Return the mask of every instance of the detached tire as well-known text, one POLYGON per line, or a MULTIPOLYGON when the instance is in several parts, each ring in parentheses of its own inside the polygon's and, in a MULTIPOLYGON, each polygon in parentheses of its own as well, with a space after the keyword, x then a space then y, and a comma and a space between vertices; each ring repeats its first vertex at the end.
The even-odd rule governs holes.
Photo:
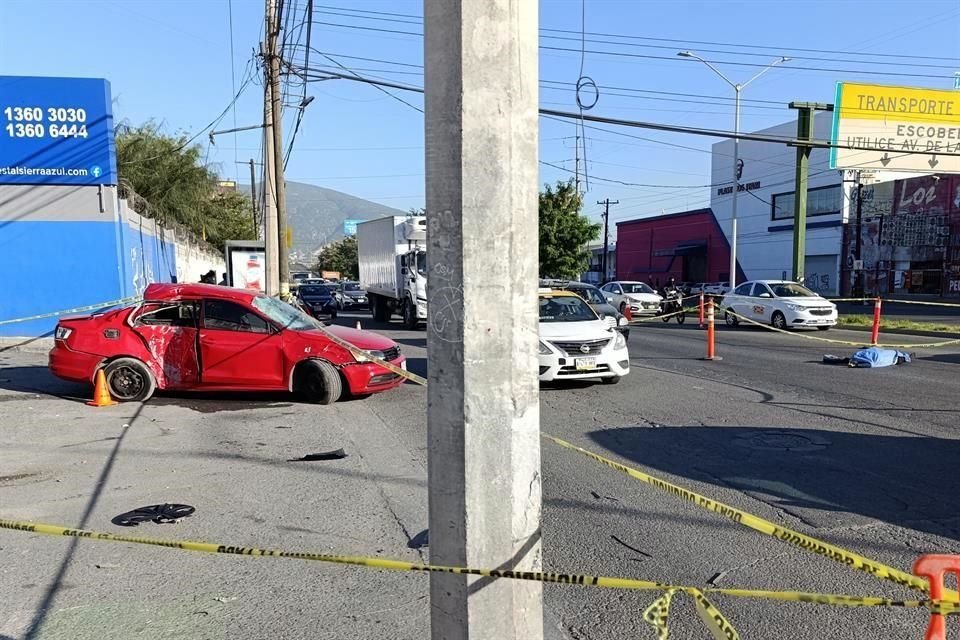
POLYGON ((143 362, 134 358, 119 358, 107 364, 104 368, 104 372, 108 388, 112 398, 120 402, 142 402, 148 400, 156 390, 156 381, 151 371, 143 362))
POLYGON ((338 401, 342 394, 342 384, 339 372, 333 365, 328 362, 319 360, 311 360, 300 365, 297 372, 296 389, 305 401, 316 404, 328 405, 338 401))

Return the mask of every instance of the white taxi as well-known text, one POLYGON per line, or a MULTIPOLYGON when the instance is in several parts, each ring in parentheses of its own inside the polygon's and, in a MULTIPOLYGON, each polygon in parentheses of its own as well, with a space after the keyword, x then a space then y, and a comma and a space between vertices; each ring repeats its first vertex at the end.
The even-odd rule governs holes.
POLYGON ((731 311, 735 314, 725 313, 726 323, 730 326, 737 326, 740 322, 738 315, 760 323, 769 324, 778 329, 788 329, 794 327, 815 327, 820 330, 827 330, 836 324, 838 315, 836 305, 818 294, 795 282, 776 280, 758 280, 743 283, 722 298, 720 306, 724 312, 731 311))
POLYGON ((621 333, 613 329, 596 314, 585 301, 573 292, 558 290, 541 290, 539 297, 539 380, 544 381, 597 379, 606 384, 615 384, 629 373, 629 356, 626 341, 621 333))

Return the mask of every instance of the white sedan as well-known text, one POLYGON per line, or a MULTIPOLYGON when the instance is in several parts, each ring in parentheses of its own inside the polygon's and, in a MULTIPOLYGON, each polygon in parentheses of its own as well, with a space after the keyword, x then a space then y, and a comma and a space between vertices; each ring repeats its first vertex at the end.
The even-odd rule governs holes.
POLYGON ((567 291, 549 290, 539 293, 539 380, 544 381, 596 379, 606 384, 615 384, 629 373, 629 356, 626 341, 621 333, 612 329, 577 295, 567 291))
POLYGON ((760 323, 769 324, 778 329, 788 329, 794 327, 815 327, 819 330, 826 330, 837 324, 837 309, 836 305, 803 286, 794 282, 775 280, 757 280, 743 283, 722 298, 720 306, 723 311, 731 311, 737 315, 725 313, 726 323, 730 326, 737 326, 740 322, 738 315, 760 323))
POLYGON ((636 281, 613 281, 602 286, 601 290, 609 303, 619 310, 621 314, 626 315, 626 308, 629 307, 632 316, 643 315, 656 315, 660 309, 660 304, 663 299, 654 289, 645 283, 636 281))

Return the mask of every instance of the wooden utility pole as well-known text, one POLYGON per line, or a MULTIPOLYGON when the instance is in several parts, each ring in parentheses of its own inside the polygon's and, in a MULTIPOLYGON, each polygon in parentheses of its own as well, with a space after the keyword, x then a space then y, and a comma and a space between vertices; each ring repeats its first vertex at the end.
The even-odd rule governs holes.
POLYGON ((608 248, 609 240, 608 227, 609 209, 611 204, 615 205, 619 204, 619 200, 611 201, 607 198, 603 201, 599 201, 596 203, 606 206, 603 214, 604 224, 603 236, 604 234, 603 252, 601 261, 602 271, 601 283, 606 282, 608 275, 608 248))
POLYGON ((253 158, 249 160, 251 193, 251 198, 253 225, 256 240, 260 238, 258 216, 258 212, 255 169, 255 163, 253 158))
MULTIPOLYGON (((273 163, 273 119, 269 65, 265 63, 264 120, 264 152, 263 156, 264 170, 264 200, 263 215, 264 223, 265 279, 264 290, 267 296, 275 296, 279 294, 279 262, 280 250, 277 226, 277 199, 275 195, 275 173, 273 163)), ((265 40, 269 41, 271 24, 267 21, 265 29, 265 40)), ((265 44, 262 53, 266 59, 269 48, 265 44)), ((269 5, 275 0, 266 0, 269 15, 269 5)))

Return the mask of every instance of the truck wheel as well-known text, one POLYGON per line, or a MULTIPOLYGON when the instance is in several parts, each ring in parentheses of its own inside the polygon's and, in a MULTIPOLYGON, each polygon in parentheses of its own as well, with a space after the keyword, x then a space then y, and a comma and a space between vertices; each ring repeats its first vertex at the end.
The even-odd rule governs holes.
POLYGON ((339 372, 329 362, 318 360, 311 360, 301 364, 297 371, 297 377, 295 383, 295 390, 308 402, 317 404, 328 405, 337 401, 342 393, 342 384, 339 372))
POLYGON ((156 388, 156 382, 152 373, 144 363, 134 358, 119 358, 107 364, 104 368, 105 377, 111 396, 119 402, 140 402, 148 400, 153 394, 156 388))
POLYGON ((419 321, 417 317, 415 305, 408 299, 406 299, 403 304, 402 310, 403 322, 405 328, 409 330, 416 330, 419 325, 419 321))

